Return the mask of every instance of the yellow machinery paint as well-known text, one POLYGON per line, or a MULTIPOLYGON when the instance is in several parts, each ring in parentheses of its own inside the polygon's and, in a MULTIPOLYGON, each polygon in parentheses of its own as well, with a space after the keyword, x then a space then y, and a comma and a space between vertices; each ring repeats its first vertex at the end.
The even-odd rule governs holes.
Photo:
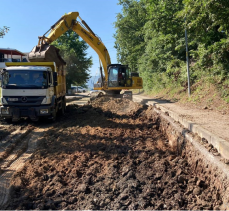
POLYGON ((120 83, 116 86, 109 86, 109 79, 110 69, 115 68, 123 69, 126 68, 125 65, 116 64, 111 64, 110 56, 107 49, 101 40, 91 29, 86 23, 85 21, 81 19, 78 12, 70 12, 70 13, 63 15, 43 36, 39 37, 38 45, 33 48, 29 55, 29 61, 55 61, 54 58, 55 56, 57 65, 61 65, 63 61, 60 60, 60 57, 58 57, 58 49, 56 49, 50 45, 53 41, 60 37, 63 34, 70 29, 74 31, 86 42, 95 50, 99 57, 101 61, 103 67, 104 73, 104 79, 102 79, 102 84, 94 86, 94 90, 114 91, 114 93, 123 89, 141 89, 143 85, 142 78, 135 74, 135 76, 129 76, 130 80, 128 84, 126 79, 126 83, 120 83), (47 37, 46 36, 47 33, 49 33, 47 37))

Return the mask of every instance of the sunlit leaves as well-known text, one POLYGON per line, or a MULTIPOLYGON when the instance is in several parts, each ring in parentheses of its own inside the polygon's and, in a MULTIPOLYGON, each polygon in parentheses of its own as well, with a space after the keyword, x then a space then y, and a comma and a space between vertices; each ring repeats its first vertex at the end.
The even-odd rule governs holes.
POLYGON ((9 31, 9 27, 5 26, 2 27, 4 28, 0 28, 0 38, 3 38, 8 31, 9 31))
POLYGON ((137 69, 143 78, 145 89, 151 89, 157 87, 163 87, 170 83, 177 85, 185 86, 186 82, 185 71, 186 52, 185 47, 185 28, 187 28, 189 49, 190 50, 191 74, 192 82, 198 81, 201 77, 210 76, 218 74, 223 75, 229 75, 229 40, 228 36, 229 26, 229 0, 132 0, 119 0, 119 4, 123 6, 122 13, 117 15, 117 20, 115 24, 116 30, 115 38, 119 61, 131 65, 137 69))
POLYGON ((71 84, 78 85, 84 85, 89 77, 89 69, 92 65, 92 59, 90 56, 88 59, 86 52, 88 45, 82 40, 79 37, 76 33, 70 30, 69 30, 55 41, 52 44, 59 48, 61 53, 61 55, 66 62, 67 64, 66 68, 67 72, 66 79, 67 84, 67 88, 71 88, 71 84))

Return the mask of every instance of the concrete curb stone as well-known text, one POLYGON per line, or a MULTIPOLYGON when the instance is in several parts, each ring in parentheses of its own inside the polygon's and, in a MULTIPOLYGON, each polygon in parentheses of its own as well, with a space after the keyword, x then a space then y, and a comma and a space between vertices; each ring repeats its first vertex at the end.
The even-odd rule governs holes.
MULTIPOLYGON (((229 142, 223 139, 201 127, 201 126, 193 122, 189 121, 182 117, 178 114, 166 108, 157 102, 153 101, 151 101, 145 104, 150 105, 152 105, 159 109, 164 113, 168 113, 170 117, 177 121, 186 128, 190 131, 194 133, 197 133, 201 138, 205 138, 208 142, 212 144, 224 158, 229 159, 229 142)), ((133 95, 133 99, 141 103, 144 99, 144 97, 133 95)))

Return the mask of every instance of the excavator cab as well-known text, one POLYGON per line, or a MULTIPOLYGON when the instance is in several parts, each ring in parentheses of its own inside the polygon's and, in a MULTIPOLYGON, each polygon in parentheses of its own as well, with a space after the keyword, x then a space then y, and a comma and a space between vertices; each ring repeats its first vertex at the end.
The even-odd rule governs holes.
POLYGON ((112 64, 108 66, 108 87, 130 87, 132 83, 131 80, 130 76, 130 72, 128 66, 119 64, 112 64))

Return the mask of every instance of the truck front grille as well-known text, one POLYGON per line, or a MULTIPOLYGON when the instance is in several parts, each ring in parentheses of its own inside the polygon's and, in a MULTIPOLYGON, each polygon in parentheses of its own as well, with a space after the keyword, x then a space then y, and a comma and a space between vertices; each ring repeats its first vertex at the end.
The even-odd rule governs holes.
POLYGON ((4 97, 7 101, 9 106, 37 106, 41 105, 41 103, 45 97, 46 96, 4 96, 4 97), (18 98, 18 101, 9 101, 8 98, 18 98))

